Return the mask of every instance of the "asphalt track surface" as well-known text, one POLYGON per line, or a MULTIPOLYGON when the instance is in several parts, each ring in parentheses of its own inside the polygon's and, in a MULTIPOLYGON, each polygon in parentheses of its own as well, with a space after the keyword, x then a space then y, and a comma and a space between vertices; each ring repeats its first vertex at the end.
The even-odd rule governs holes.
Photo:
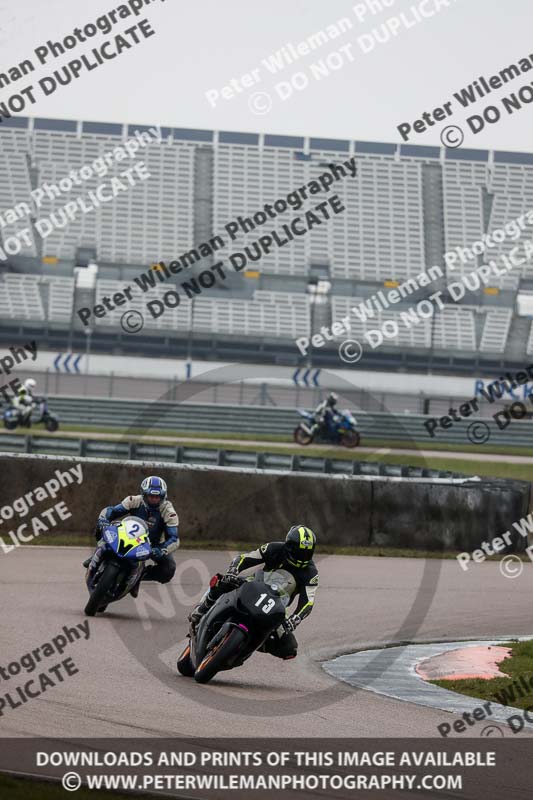
MULTIPOLYGON (((140 442, 168 444, 185 444, 190 446, 208 444, 215 446, 223 446, 230 450, 232 445, 243 445, 265 449, 270 443, 273 447, 292 450, 305 456, 307 448, 302 446, 295 450, 298 446, 291 442, 285 442, 262 440, 248 440, 175 436, 132 435, 111 433, 95 433, 62 431, 52 434, 38 430, 32 434, 39 437, 87 439, 101 439, 126 441, 131 439, 140 442)), ((532 456, 504 455, 500 454, 438 450, 400 448, 389 447, 361 447, 348 450, 356 460, 356 453, 373 454, 382 458, 388 455, 409 455, 415 457, 466 460, 500 463, 533 464, 532 456)), ((328 444, 312 444, 313 449, 321 451, 331 450, 333 446, 328 444)), ((0 435, 9 436, 9 432, 0 428, 0 435)), ((346 448, 339 447, 339 453, 347 453, 346 448)))
MULTIPOLYGON (((475 565, 465 574, 454 560, 327 556, 317 558, 321 582, 314 611, 297 631, 300 647, 298 658, 285 662, 257 653, 243 667, 219 675, 204 687, 176 673, 175 658, 185 641, 187 614, 205 586, 205 578, 227 565, 230 553, 180 550, 177 554, 178 576, 166 586, 145 583, 136 602, 130 596, 90 622, 90 639, 72 642, 61 658, 71 657, 80 672, 16 709, 7 709, 0 719, 0 736, 122 737, 129 736, 406 737, 438 737, 437 724, 453 718, 447 713, 355 689, 325 674, 319 662, 340 654, 393 642, 449 641, 532 633, 533 567, 528 564, 520 576, 512 580, 503 576, 497 562, 475 565)), ((81 562, 90 549, 28 546, 0 556, 0 576, 3 588, 0 645, 2 667, 58 635, 65 625, 73 627, 87 619, 82 612, 87 598, 81 562)), ((0 695, 12 690, 27 677, 23 675, 0 682, 0 695)), ((61 660, 54 655, 40 664, 34 675, 61 660)), ((465 735, 480 735, 482 721, 465 735)))

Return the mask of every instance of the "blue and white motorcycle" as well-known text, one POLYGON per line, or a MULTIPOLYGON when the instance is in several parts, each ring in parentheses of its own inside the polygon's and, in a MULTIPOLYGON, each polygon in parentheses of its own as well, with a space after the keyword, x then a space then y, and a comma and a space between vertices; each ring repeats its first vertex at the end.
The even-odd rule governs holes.
POLYGON ((313 442, 318 443, 325 443, 338 444, 350 448, 357 447, 360 443, 361 438, 359 433, 356 428, 357 423, 355 418, 349 410, 344 410, 335 414, 332 430, 315 430, 315 417, 314 413, 299 409, 298 413, 303 419, 295 429, 293 433, 293 437, 295 442, 301 445, 308 445, 313 442))
POLYGON ((134 590, 140 582, 146 566, 145 562, 151 557, 152 551, 146 523, 137 517, 129 516, 114 524, 110 524, 104 528, 101 540, 89 564, 86 575, 86 582, 90 597, 85 608, 85 614, 92 617, 98 612, 104 612, 109 603, 118 601, 134 590))
POLYGON ((3 412, 3 417, 4 427, 8 430, 14 430, 18 427, 24 427, 28 428, 33 425, 42 423, 48 432, 54 432, 58 430, 59 426, 59 420, 57 416, 48 410, 47 400, 44 398, 36 399, 39 405, 39 418, 31 422, 31 416, 23 423, 21 415, 18 409, 11 405, 6 408, 3 412))

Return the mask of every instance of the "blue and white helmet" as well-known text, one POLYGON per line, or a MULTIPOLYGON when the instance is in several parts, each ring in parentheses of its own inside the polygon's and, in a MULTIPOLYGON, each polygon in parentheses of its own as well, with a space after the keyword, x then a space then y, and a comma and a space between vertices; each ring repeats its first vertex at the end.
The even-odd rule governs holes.
POLYGON ((149 476, 144 479, 141 484, 141 492, 144 504, 148 508, 156 508, 166 499, 167 491, 167 484, 163 479, 157 476, 149 476))

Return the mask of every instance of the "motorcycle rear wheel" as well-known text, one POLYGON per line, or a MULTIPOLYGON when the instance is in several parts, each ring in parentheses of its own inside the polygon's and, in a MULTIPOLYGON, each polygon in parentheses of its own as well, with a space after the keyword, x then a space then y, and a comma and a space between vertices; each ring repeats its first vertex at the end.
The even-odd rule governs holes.
POLYGON ((195 680, 199 683, 205 684, 215 676, 218 671, 224 668, 228 660, 237 653, 246 637, 246 635, 240 628, 232 627, 218 644, 209 652, 206 655, 196 669, 194 676, 195 680))
POLYGON ((92 593, 91 594, 84 611, 87 616, 94 616, 98 610, 103 606, 107 606, 106 599, 106 595, 115 585, 117 577, 120 568, 115 564, 109 563, 105 569, 92 593))
POLYGON ((313 442, 314 436, 306 432, 301 426, 297 426, 293 433, 293 438, 295 442, 303 446, 311 444, 313 442))
POLYGON ((59 426, 59 424, 57 420, 52 418, 47 418, 45 421, 45 426, 47 431, 50 432, 54 432, 58 430, 59 426))

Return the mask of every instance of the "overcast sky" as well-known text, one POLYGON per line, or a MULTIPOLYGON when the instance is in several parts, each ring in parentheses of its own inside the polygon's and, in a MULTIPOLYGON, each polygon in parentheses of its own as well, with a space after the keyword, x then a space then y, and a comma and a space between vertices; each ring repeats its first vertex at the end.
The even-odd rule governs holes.
MULTIPOLYGON (((499 99, 532 83, 533 69, 466 110, 452 96, 480 76, 488 77, 532 54, 533 5, 530 0, 514 0, 508 4, 476 0, 458 0, 416 25, 412 7, 429 11, 444 0, 385 0, 389 8, 361 20, 365 0, 270 0, 266 3, 237 0, 154 0, 139 17, 120 20, 109 35, 99 35, 0 91, 0 104, 17 91, 49 74, 145 17, 157 34, 66 86, 47 98, 37 89, 38 102, 29 108, 30 116, 168 125, 180 127, 276 133, 401 142, 397 127, 451 101, 454 115, 424 132, 412 133, 410 143, 438 145, 442 128, 453 123, 464 129, 464 147, 532 151, 533 102, 510 116, 499 99), (272 76, 261 60, 289 43, 295 46, 343 18, 351 20, 352 29, 272 76), (255 69, 258 82, 231 99, 219 98, 214 109, 205 98, 207 90, 218 90, 255 69), (474 136, 465 121, 468 116, 481 113, 485 105, 495 105, 501 112, 501 119, 474 136), (383 39, 382 25, 389 19, 392 27, 403 10, 409 29, 400 20, 397 35, 383 44, 375 41, 373 30, 383 39), (313 77, 312 65, 329 56, 334 69, 320 81, 313 77), (303 73, 295 79, 309 84, 285 99, 294 73, 303 73)), ((121 4, 114 0, 0 0, 0 73, 28 58, 38 65, 33 51, 49 39, 58 40, 121 4)))

